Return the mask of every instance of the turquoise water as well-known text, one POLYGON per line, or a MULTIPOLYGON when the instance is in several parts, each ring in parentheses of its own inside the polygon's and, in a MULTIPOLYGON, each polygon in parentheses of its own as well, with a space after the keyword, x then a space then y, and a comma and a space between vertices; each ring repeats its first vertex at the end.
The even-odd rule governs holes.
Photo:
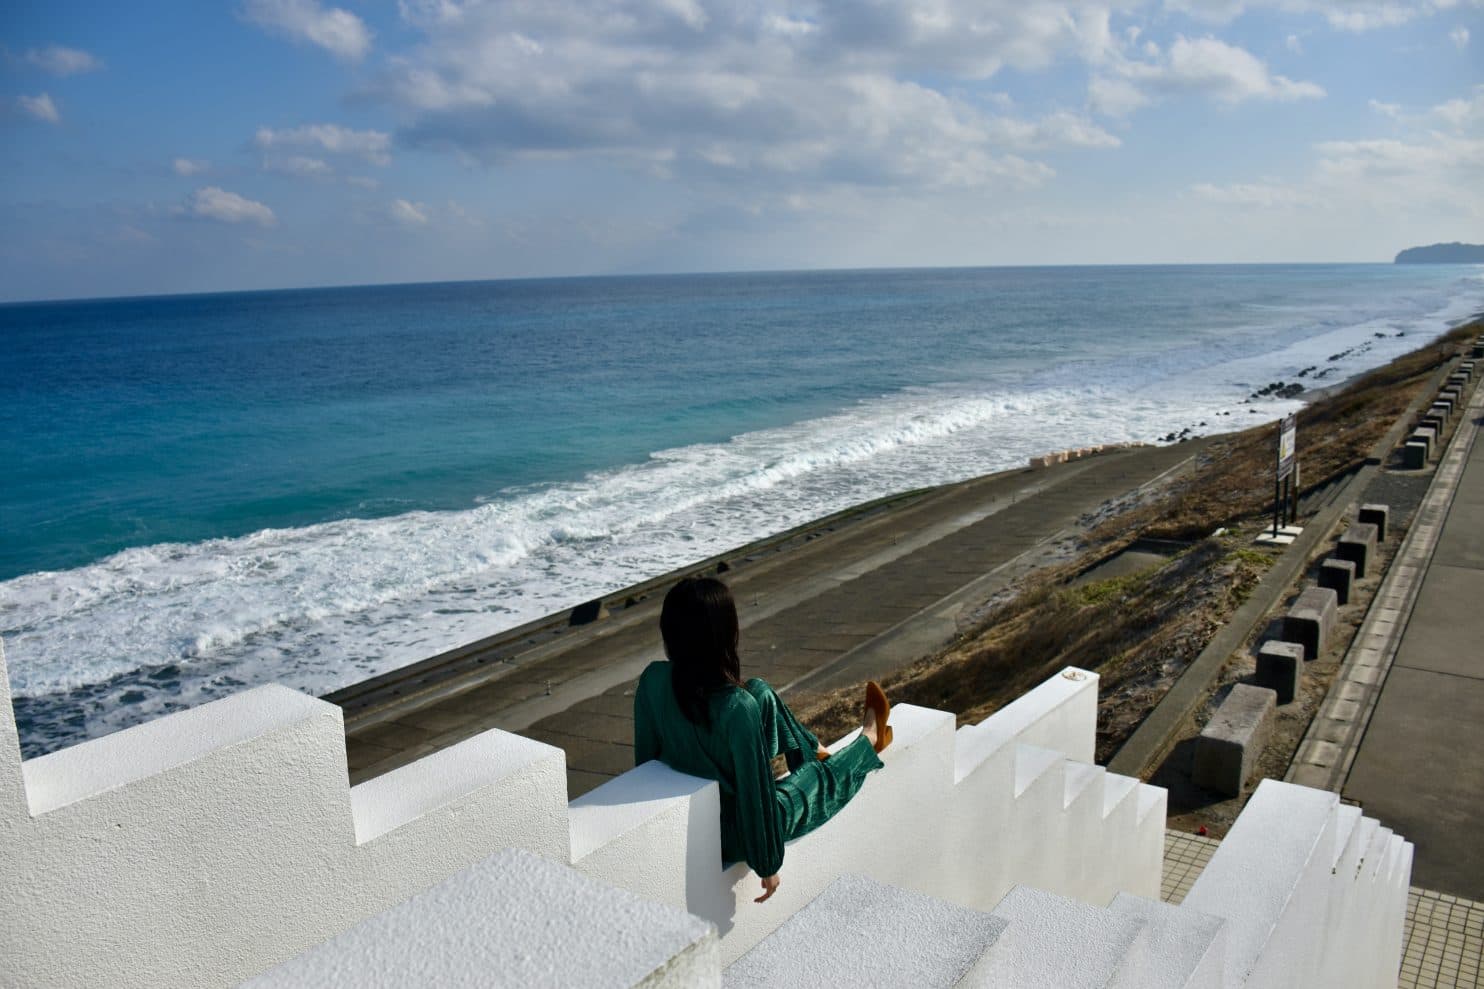
POLYGON ((1484 303, 1484 284, 1476 267, 1352 265, 1007 269, 793 273, 462 283, 0 306, 5 372, 0 378, 0 449, 8 473, 0 497, 0 627, 30 753, 271 679, 321 693, 873 496, 1009 467, 1045 450, 1117 440, 1148 440, 1235 411, 1253 423, 1285 413, 1293 403, 1243 400, 1269 380, 1335 381, 1416 346, 1484 303))

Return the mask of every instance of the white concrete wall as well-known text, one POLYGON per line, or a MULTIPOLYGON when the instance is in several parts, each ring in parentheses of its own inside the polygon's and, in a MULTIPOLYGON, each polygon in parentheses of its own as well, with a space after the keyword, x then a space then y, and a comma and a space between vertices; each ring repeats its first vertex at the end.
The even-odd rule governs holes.
POLYGON ((825 827, 788 845, 779 892, 765 904, 754 904, 759 881, 744 865, 718 870, 720 844, 714 787, 655 765, 643 766, 575 800, 571 805, 573 864, 586 874, 690 911, 719 926, 723 963, 732 962, 815 897, 838 875, 852 873, 988 911, 1016 883, 1030 884, 1102 905, 1120 890, 1154 896, 1158 894, 1163 838, 1163 793, 1068 759, 1091 757, 1095 727, 1097 676, 1072 669, 1052 678, 977 726, 955 730, 953 715, 909 705, 893 706, 894 743, 882 756, 886 768, 872 775, 856 798, 825 827))
POLYGON ((498 850, 517 846, 564 863, 568 857, 564 758, 561 750, 510 735, 483 735, 406 768, 394 784, 348 788, 341 714, 336 706, 278 687, 263 687, 21 764, 3 659, 0 654, 0 795, 10 795, 0 810, 0 985, 191 986, 234 983, 277 964, 498 850))
POLYGON ((1412 856, 1412 845, 1353 809, 1341 806, 1335 794, 1266 779, 1262 783, 1186 897, 1182 905, 1227 920, 1225 986, 1255 989, 1324 985, 1386 987, 1396 986, 1412 856))
POLYGON ((264 687, 21 763, 0 651, 0 887, 7 891, 0 933, 0 982, 30 985, 192 985, 233 983, 280 963, 506 847, 525 848, 656 902, 672 904, 718 924, 723 958, 735 958, 847 870, 988 909, 1012 883, 1035 879, 1050 888, 1102 902, 1119 889, 1157 890, 1159 863, 1138 852, 1162 841, 1162 809, 1125 781, 1113 787, 1101 769, 1068 770, 1066 755, 1091 756, 1097 680, 1087 673, 1055 677, 981 725, 955 733, 952 715, 904 705, 894 709, 895 743, 856 800, 831 825, 789 846, 780 892, 766 904, 754 904, 757 880, 742 866, 721 870, 717 787, 653 765, 641 767, 567 806, 561 750, 493 730, 352 789, 347 785, 342 718, 337 707, 279 687, 264 687))

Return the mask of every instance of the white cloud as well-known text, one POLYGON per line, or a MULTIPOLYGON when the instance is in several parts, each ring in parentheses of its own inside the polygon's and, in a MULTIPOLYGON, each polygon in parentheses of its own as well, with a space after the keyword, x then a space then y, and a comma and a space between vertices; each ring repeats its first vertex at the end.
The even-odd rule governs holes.
POLYGON ((292 155, 287 157, 270 158, 265 160, 263 166, 265 170, 303 177, 321 178, 333 175, 333 168, 322 159, 299 155, 292 155))
POLYGON ((425 226, 430 222, 425 204, 411 202, 405 199, 399 198, 393 200, 388 206, 388 214, 394 221, 407 226, 425 226))
POLYGON ((277 130, 260 126, 254 137, 254 145, 261 150, 282 149, 312 149, 323 153, 356 156, 376 165, 387 165, 390 160, 391 137, 388 133, 372 130, 358 131, 332 124, 312 124, 290 129, 277 130))
POLYGON ((1301 206, 1310 204, 1313 200, 1308 194, 1289 186, 1274 183, 1236 184, 1221 186, 1201 182, 1191 187, 1191 192, 1201 199, 1219 204, 1249 207, 1272 208, 1301 206))
POLYGON ((1450 32, 1449 37, 1455 46, 1460 50, 1466 48, 1470 40, 1470 33, 1468 28, 1460 25, 1450 32))
POLYGON ((1297 34, 1288 34, 1285 40, 1285 47, 1291 52, 1295 54, 1303 54, 1303 49, 1302 41, 1297 34))
POLYGON ((1017 150, 1029 151, 1063 149, 1104 149, 1120 147, 1120 139, 1083 117, 1066 111, 1059 111, 1037 121, 1030 121, 1008 118, 1001 118, 988 122, 986 131, 1001 143, 1017 150))
POLYGON ((360 60, 370 51, 373 35, 364 22, 355 14, 340 8, 325 8, 315 0, 246 0, 241 12, 248 21, 296 41, 314 44, 343 59, 360 60))
POLYGON ((1484 133, 1484 84, 1475 86, 1468 96, 1451 99, 1422 110, 1409 110, 1398 104, 1371 100, 1369 104, 1371 108, 1406 128, 1417 130, 1423 136, 1440 127, 1459 133, 1484 133))
POLYGON ((1151 100, 1138 86, 1126 79, 1114 78, 1106 76, 1095 76, 1089 83, 1088 92, 1089 102, 1093 110, 1104 115, 1122 117, 1148 104, 1151 100))
POLYGON ((210 168, 210 163, 206 160, 177 157, 172 161, 172 167, 177 175, 188 177, 203 173, 210 168))
POLYGON ((1460 0, 1410 0, 1404 3, 1393 0, 1165 0, 1165 7, 1208 21, 1227 23, 1248 10, 1271 9, 1290 14, 1322 16, 1334 29, 1357 32, 1401 25, 1421 16, 1426 16, 1455 7, 1460 0))
POLYGON ((1171 46, 1161 82, 1169 88, 1207 91, 1223 102, 1234 103, 1255 99, 1286 101, 1324 97, 1324 90, 1312 82, 1296 82, 1280 75, 1271 74, 1266 66, 1249 52, 1211 37, 1190 40, 1180 36, 1171 46))
POLYGON ((85 51, 57 45, 53 45, 44 48, 27 50, 21 57, 21 61, 56 76, 62 77, 101 70, 105 64, 93 55, 85 51))
POLYGON ((276 216, 268 206, 214 186, 199 188, 188 198, 184 213, 191 216, 228 223, 252 223, 266 227, 276 224, 276 216))
POLYGON ((1222 103, 1235 104, 1255 100, 1283 102, 1324 97, 1325 91, 1314 82, 1296 81, 1270 71, 1265 63, 1246 50, 1210 36, 1192 39, 1179 35, 1162 54, 1148 60, 1132 58, 1117 50, 1108 53, 1089 82, 1089 104, 1099 113, 1122 116, 1150 102, 1157 94, 1201 93, 1222 103))
POLYGON ((22 112, 40 121, 54 124, 60 122, 60 112, 49 94, 44 92, 35 96, 21 95, 17 97, 17 104, 22 112))
POLYGON ((603 158, 625 169, 682 180, 722 180, 781 197, 827 185, 932 189, 1036 184, 1050 178, 1052 169, 1022 154, 1053 149, 1117 148, 1120 140, 1077 113, 1055 110, 1038 119, 1006 119, 981 82, 1006 66, 1034 71, 1065 57, 1097 59, 1111 46, 1108 12, 1073 0, 877 0, 812 3, 800 8, 700 0, 632 0, 617 7, 578 0, 401 0, 398 7, 408 27, 424 33, 426 41, 387 61, 371 93, 391 105, 404 122, 397 144, 456 152, 479 160, 603 158))
POLYGON ((361 189, 372 190, 379 188, 380 182, 374 178, 368 176, 352 175, 346 177, 345 181, 350 185, 361 189))

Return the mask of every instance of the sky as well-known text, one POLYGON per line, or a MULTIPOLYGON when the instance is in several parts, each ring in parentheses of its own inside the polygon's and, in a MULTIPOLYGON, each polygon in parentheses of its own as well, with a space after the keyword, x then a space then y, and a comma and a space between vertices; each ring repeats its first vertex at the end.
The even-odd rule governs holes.
POLYGON ((1053 264, 1386 261, 1407 245, 1484 239, 1484 0, 1170 0, 1118 3, 1029 0, 368 0, 141 0, 123 3, 11 0, 0 9, 0 301, 442 280, 733 270, 1053 264))

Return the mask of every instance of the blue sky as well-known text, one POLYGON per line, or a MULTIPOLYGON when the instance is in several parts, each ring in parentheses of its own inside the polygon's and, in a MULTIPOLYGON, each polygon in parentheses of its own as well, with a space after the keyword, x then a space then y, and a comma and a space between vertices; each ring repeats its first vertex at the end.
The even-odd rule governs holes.
POLYGON ((1171 0, 1107 4, 1037 0, 504 0, 149 2, 118 4, 21 1, 0 14, 0 300, 525 276, 819 267, 1258 261, 1384 261, 1409 244, 1484 239, 1484 0, 1171 0))

